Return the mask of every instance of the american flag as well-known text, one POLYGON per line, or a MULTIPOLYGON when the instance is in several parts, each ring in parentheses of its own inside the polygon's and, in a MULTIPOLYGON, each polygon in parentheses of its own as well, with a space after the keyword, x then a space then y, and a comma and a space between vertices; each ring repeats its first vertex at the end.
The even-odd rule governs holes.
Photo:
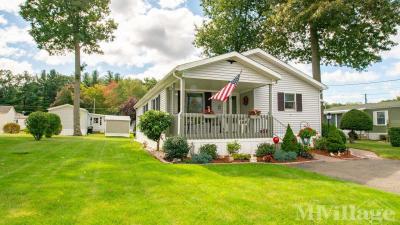
POLYGON ((210 98, 210 100, 215 100, 219 101, 226 102, 228 98, 232 93, 233 91, 236 87, 238 83, 240 78, 241 72, 231 81, 223 88, 217 93, 210 98))

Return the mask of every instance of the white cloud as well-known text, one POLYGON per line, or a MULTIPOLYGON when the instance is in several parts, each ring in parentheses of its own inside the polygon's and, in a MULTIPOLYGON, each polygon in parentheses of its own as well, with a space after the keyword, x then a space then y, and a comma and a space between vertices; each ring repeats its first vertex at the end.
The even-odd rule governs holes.
POLYGON ((398 34, 392 37, 392 39, 397 45, 390 50, 383 53, 382 56, 383 59, 391 58, 395 58, 400 59, 400 26, 398 28, 399 31, 398 34))
POLYGON ((8 24, 8 21, 5 19, 3 15, 0 15, 0 25, 4 25, 8 24))
POLYGON ((21 62, 6 58, 0 58, 0 68, 6 70, 10 70, 14 73, 22 73, 26 71, 30 73, 33 73, 33 69, 31 64, 25 61, 23 61, 21 62))
POLYGON ((161 8, 172 9, 176 8, 177 7, 187 1, 185 0, 159 0, 159 4, 161 8))
POLYGON ((387 70, 387 72, 386 72, 389 77, 396 77, 400 76, 400 62, 397 63, 392 66, 392 67, 387 70))
POLYGON ((34 44, 33 40, 29 34, 27 30, 27 28, 20 28, 14 25, 3 28, 0 29, 0 56, 7 57, 13 56, 14 57, 18 57, 26 54, 26 51, 20 48, 11 46, 8 44, 14 44, 21 43, 34 44))
POLYGON ((25 1, 23 0, 0 0, 0 11, 4 11, 12 13, 18 13, 19 9, 19 5, 23 3, 25 1))
POLYGON ((332 72, 328 72, 322 73, 322 79, 325 84, 337 84, 356 83, 374 81, 379 79, 379 75, 372 71, 362 72, 354 72, 344 71, 340 69, 339 69, 332 72))
POLYGON ((65 55, 49 55, 49 53, 48 52, 44 50, 41 50, 36 54, 35 59, 38 60, 43 61, 50 65, 64 65, 70 63, 72 63, 74 60, 74 55, 73 53, 69 53, 65 55))

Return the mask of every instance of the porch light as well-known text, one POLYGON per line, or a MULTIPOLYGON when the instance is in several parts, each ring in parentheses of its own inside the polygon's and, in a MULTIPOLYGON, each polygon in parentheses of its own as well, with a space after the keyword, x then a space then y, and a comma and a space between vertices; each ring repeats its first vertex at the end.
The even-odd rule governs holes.
POLYGON ((331 120, 332 116, 332 114, 330 113, 327 114, 327 119, 330 120, 331 120))
POLYGON ((235 63, 236 61, 232 59, 227 59, 229 60, 225 60, 231 64, 235 63))

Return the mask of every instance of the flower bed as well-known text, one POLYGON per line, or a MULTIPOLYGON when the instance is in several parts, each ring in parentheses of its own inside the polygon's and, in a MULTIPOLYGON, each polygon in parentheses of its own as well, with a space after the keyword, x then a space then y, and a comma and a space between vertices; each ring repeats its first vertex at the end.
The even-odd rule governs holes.
POLYGON ((350 151, 348 150, 344 151, 339 157, 337 154, 331 155, 328 151, 322 150, 311 150, 312 155, 313 154, 317 154, 329 157, 340 159, 359 159, 359 157, 352 155, 350 151))

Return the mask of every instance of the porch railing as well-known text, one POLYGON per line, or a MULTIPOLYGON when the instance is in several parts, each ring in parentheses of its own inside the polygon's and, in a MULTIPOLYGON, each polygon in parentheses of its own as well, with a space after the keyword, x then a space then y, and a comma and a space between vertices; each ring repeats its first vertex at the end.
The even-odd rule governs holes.
POLYGON ((179 128, 178 123, 179 115, 181 118, 180 134, 189 139, 230 139, 253 138, 263 138, 272 137, 273 133, 273 117, 266 115, 254 116, 250 116, 246 114, 219 114, 209 115, 189 113, 175 115, 174 127, 169 131, 173 134, 177 134, 179 128))

